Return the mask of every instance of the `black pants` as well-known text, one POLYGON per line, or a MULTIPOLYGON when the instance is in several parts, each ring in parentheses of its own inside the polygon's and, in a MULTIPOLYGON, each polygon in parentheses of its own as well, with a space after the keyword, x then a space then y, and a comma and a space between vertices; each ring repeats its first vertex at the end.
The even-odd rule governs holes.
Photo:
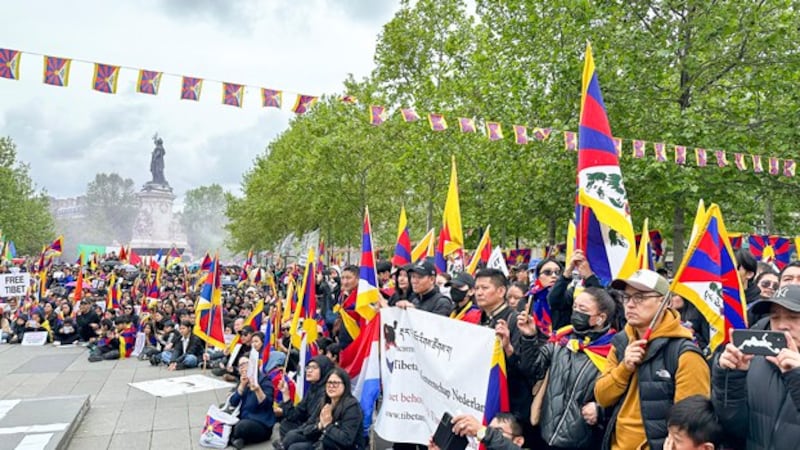
POLYGON ((233 427, 230 440, 243 439, 245 444, 250 444, 268 441, 272 435, 272 428, 265 425, 260 422, 248 419, 242 419, 235 425, 233 427))
POLYGON ((297 429, 304 424, 303 423, 285 419, 280 422, 280 433, 282 438, 288 435, 292 431, 297 429))
POLYGON ((392 447, 395 450, 426 450, 429 448, 426 446, 417 444, 409 443, 394 443, 392 447))
POLYGON ((291 431, 285 435, 282 435, 282 444, 284 450, 306 450, 313 449, 313 442, 308 441, 301 431, 298 429, 296 429, 291 431))

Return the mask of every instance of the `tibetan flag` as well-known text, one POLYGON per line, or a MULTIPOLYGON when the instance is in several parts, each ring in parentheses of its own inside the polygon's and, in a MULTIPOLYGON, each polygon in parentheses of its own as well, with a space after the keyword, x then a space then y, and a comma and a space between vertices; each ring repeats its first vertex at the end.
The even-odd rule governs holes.
POLYGON ((654 256, 654 261, 658 262, 664 254, 663 245, 663 238, 659 230, 649 230, 649 237, 651 250, 654 256))
POLYGON ((159 267, 156 272, 155 279, 151 281, 148 276, 148 282, 146 296, 148 298, 154 299, 156 300, 160 298, 160 287, 161 273, 161 268, 159 267))
POLYGON ((446 202, 444 208, 442 234, 440 238, 444 237, 443 248, 443 256, 447 256, 455 252, 463 249, 464 243, 461 218, 455 155, 451 157, 451 172, 446 202))
POLYGON ((769 161, 769 173, 772 175, 778 175, 779 173, 779 162, 778 158, 772 157, 770 157, 768 161, 769 161))
POLYGON ((744 156, 744 154, 740 153, 734 153, 734 161, 736 166, 738 170, 742 171, 747 170, 747 165, 744 156))
POLYGON ((140 70, 139 72, 136 90, 139 93, 154 95, 157 95, 159 88, 162 75, 162 72, 144 70, 140 70))
POLYGON ((232 83, 222 82, 222 104, 238 107, 242 107, 243 103, 244 85, 232 83))
POLYGON ((83 252, 79 256, 79 260, 78 273, 74 293, 74 304, 78 304, 83 297, 83 252))
POLYGON ((729 233, 729 239, 731 247, 734 251, 739 249, 742 247, 743 241, 743 233, 729 233))
POLYGON ((483 426, 488 425, 497 414, 503 412, 509 412, 510 405, 505 356, 498 337, 495 343, 492 359, 483 420, 483 426))
POLYGON ((589 341, 587 337, 580 341, 574 333, 572 325, 567 325, 557 331, 555 335, 550 338, 550 342, 557 342, 564 346, 573 352, 584 352, 601 374, 606 370, 607 362, 607 356, 612 348, 612 340, 617 331, 610 330, 593 341, 589 341))
POLYGON ((698 233, 693 238, 672 282, 670 291, 683 297, 693 304, 703 315, 709 323, 710 341, 709 345, 712 352, 721 344, 729 340, 728 332, 729 328, 742 329, 747 328, 746 306, 744 292, 737 271, 737 264, 719 208, 716 204, 712 204, 706 212, 698 233))
POLYGON ((434 229, 430 229, 426 234, 411 251, 411 262, 415 263, 428 257, 433 255, 434 229))
POLYGON ((203 271, 208 271, 211 269, 212 265, 212 260, 208 252, 207 252, 201 263, 200 270, 203 271))
POLYGON ((698 203, 698 205, 689 241, 691 243, 699 232, 704 222, 706 215, 706 210, 703 199, 701 198, 698 203))
POLYGON ((307 112, 314 104, 317 100, 319 98, 315 96, 298 94, 294 105, 291 110, 296 114, 301 115, 307 112))
MULTIPOLYGON (((262 348, 259 357, 260 362, 259 369, 260 373, 265 373, 265 372, 273 344, 274 346, 273 338, 274 338, 272 321, 267 321, 266 327, 264 332, 265 336, 262 348)), ((263 306, 263 299, 261 302, 263 306)))
POLYGON ((755 173, 761 173, 763 172, 763 168, 762 164, 761 157, 760 155, 752 155, 752 159, 753 169, 755 173))
POLYGON ((526 295, 531 299, 531 303, 528 307, 539 331, 546 335, 552 335, 553 331, 551 310, 547 299, 550 289, 544 287, 538 278, 526 295))
POLYGON ((473 118, 459 118, 458 120, 460 131, 463 133, 476 133, 476 127, 475 122, 473 118))
POLYGON ((429 113, 428 116, 429 123, 432 131, 442 131, 447 129, 447 124, 445 118, 442 114, 429 113))
POLYGON ((794 160, 784 160, 784 167, 783 172, 784 176, 789 177, 794 177, 796 169, 794 160))
POLYGON ((532 250, 528 248, 518 248, 516 249, 510 249, 506 258, 506 261, 508 265, 516 266, 522 264, 529 264, 532 254, 532 250))
POLYGON ((121 246, 120 250, 118 253, 118 258, 121 262, 126 263, 128 260, 128 256, 126 250, 124 246, 121 246))
POLYGON ((622 139, 620 138, 616 138, 612 137, 612 141, 614 144, 615 153, 616 153, 618 157, 621 156, 622 152, 622 139))
POLYGON ((61 235, 52 242, 48 248, 47 252, 51 257, 57 255, 61 255, 63 250, 63 235, 61 235))
POLYGON ((679 165, 684 165, 686 162, 686 147, 684 146, 676 146, 674 147, 675 155, 675 163, 679 165))
POLYGON ((253 263, 253 247, 249 251, 245 261, 243 264, 242 269, 240 273, 239 281, 246 281, 248 278, 248 270, 252 267, 253 263))
POLYGON ((120 309, 121 290, 120 285, 117 283, 116 276, 112 273, 107 289, 107 303, 106 310, 116 309, 120 309))
POLYGON ((570 151, 577 151, 578 148, 577 143, 577 138, 576 133, 569 131, 564 131, 565 150, 570 151))
POLYGON ((638 250, 637 257, 639 269, 651 270, 655 270, 655 264, 653 260, 653 254, 650 243, 650 235, 648 225, 648 219, 645 217, 642 233, 637 245, 638 245, 638 250))
POLYGON ((4 49, 0 49, 0 77, 9 79, 18 80, 19 78, 19 71, 21 55, 21 52, 16 50, 4 49))
POLYGON ((202 89, 203 80, 199 78, 195 78, 191 77, 183 76, 182 79, 181 99, 195 101, 199 101, 202 89))
POLYGON ((203 434, 210 433, 214 434, 217 438, 217 440, 222 440, 226 439, 224 432, 225 426, 229 426, 227 423, 220 420, 215 419, 209 415, 207 415, 203 430, 203 434))
POLYGON ((264 88, 261 89, 262 99, 262 107, 271 107, 280 109, 282 104, 282 90, 276 90, 264 88))
POLYGON ((175 247, 173 246, 168 253, 165 258, 165 265, 168 269, 181 262, 182 259, 180 251, 175 247))
POLYGON ((780 271, 789 263, 792 251, 790 239, 777 236, 751 235, 748 240, 751 254, 758 260, 767 263, 774 263, 780 271))
POLYGON ((548 139, 553 129, 549 128, 544 128, 534 127, 533 130, 533 136, 536 140, 540 141, 544 141, 548 139))
MULTIPOLYGON (((252 327, 256 331, 261 331, 264 308, 264 300, 265 299, 261 298, 256 305, 253 310, 250 314, 245 320, 244 325, 248 325, 252 327)), ((268 346, 269 338, 268 334, 265 339, 265 347, 268 346)))
POLYGON ((525 145, 529 142, 527 134, 527 127, 520 125, 513 125, 513 129, 515 138, 515 142, 520 145, 525 145))
POLYGON ((583 76, 579 139, 578 170, 578 192, 576 204, 576 248, 584 251, 595 274, 604 286, 615 278, 626 278, 637 269, 634 226, 632 226, 628 201, 619 164, 619 158, 614 148, 609 124, 591 51, 591 46, 587 45, 583 76))
POLYGON ((410 123, 418 121, 420 118, 416 111, 412 108, 401 108, 401 114, 405 122, 410 123))
POLYGON ((130 324, 119 333, 119 346, 120 344, 119 353, 119 359, 124 359, 130 357, 135 348, 136 337, 138 332, 137 328, 130 324))
POLYGON ((666 156, 665 145, 664 143, 655 143, 653 144, 656 161, 661 162, 666 162, 667 158, 666 156))
POLYGON ((699 167, 705 167, 707 164, 707 153, 705 149, 701 148, 695 148, 695 152, 696 164, 699 167))
POLYGON ((201 289, 200 296, 195 311, 196 319, 193 332, 207 343, 222 350, 226 348, 224 336, 223 313, 224 313, 221 298, 221 270, 218 257, 215 257, 211 268, 201 289))
POLYGON ((717 163, 718 167, 726 167, 728 164, 726 152, 722 150, 718 150, 716 151, 715 152, 715 156, 717 163))
POLYGON ((317 272, 320 273, 324 272, 326 254, 325 243, 324 238, 321 237, 320 240, 318 250, 318 263, 317 272))
POLYGON ((501 123, 497 122, 486 122, 486 129, 488 140, 493 141, 502 140, 503 136, 501 123))
POLYGON ((446 240, 445 229, 441 228, 439 234, 436 248, 434 254, 434 264, 437 274, 439 274, 447 272, 447 259, 445 258, 444 249, 446 240))
POLYGON ((646 151, 645 146, 646 142, 641 140, 633 140, 632 146, 633 150, 633 157, 636 158, 641 158, 645 157, 645 153, 646 151))
POLYGON ((377 304, 380 299, 380 292, 378 287, 375 263, 375 254, 373 250, 373 245, 368 208, 365 208, 365 215, 363 224, 362 241, 362 247, 356 304, 356 311, 367 321, 371 320, 376 316, 376 311, 373 305, 377 304))
POLYGON ((94 90, 105 93, 115 94, 117 89, 117 84, 120 67, 117 66, 95 63, 94 68, 94 72, 92 86, 94 90))
POLYGON ((410 236, 408 228, 406 213, 404 206, 401 206, 401 210, 398 228, 397 239, 394 254, 392 258, 392 264, 396 267, 400 267, 411 264, 411 247, 410 236))
POLYGON ((487 264, 492 251, 492 245, 490 235, 490 225, 488 225, 479 242, 475 252, 470 262, 464 271, 474 276, 477 270, 478 265, 480 262, 487 264))
POLYGON ((318 334, 317 327, 317 323, 315 320, 317 305, 316 304, 315 261, 315 255, 313 247, 310 247, 303 277, 303 281, 297 304, 296 304, 291 324, 292 343, 296 348, 301 349, 300 344, 301 338, 308 337, 310 342, 316 342, 318 334), (303 319, 302 324, 302 337, 298 329, 301 319, 303 319))
POLYGON ((44 69, 43 82, 50 85, 64 87, 68 86, 69 76, 71 63, 71 59, 48 56, 44 56, 44 69))
POLYGON ((380 317, 376 317, 365 325, 363 332, 340 353, 340 365, 348 374, 351 380, 352 388, 352 394, 360 403, 363 414, 363 430, 370 430, 375 404, 381 390, 380 375, 380 341, 381 325, 380 317))
POLYGON ((348 104, 356 104, 357 100, 354 96, 350 95, 344 95, 340 97, 340 101, 343 103, 348 104))
POLYGON ((383 124, 387 119, 387 112, 385 106, 374 105, 369 106, 370 125, 377 126, 383 124))
POLYGON ((142 263, 142 260, 140 256, 132 249, 131 249, 129 245, 129 263, 133 265, 137 266, 142 263))

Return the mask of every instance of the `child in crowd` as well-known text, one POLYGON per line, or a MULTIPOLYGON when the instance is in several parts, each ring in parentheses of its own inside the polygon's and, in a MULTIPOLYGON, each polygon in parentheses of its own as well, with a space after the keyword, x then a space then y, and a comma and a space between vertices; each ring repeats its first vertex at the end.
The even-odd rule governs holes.
POLYGON ((714 450, 720 448, 723 435, 723 430, 718 420, 710 400, 700 395, 695 395, 685 398, 672 406, 668 420, 668 435, 664 444, 664 450, 714 450))

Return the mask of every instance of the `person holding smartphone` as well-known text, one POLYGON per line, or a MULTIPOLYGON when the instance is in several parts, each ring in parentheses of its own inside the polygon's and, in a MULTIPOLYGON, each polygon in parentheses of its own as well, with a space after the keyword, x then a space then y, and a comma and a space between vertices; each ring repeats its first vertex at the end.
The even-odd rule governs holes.
POLYGON ((750 310, 756 314, 768 313, 769 321, 753 328, 783 332, 787 345, 774 356, 764 356, 745 353, 731 343, 727 344, 724 350, 712 364, 712 400, 722 425, 733 438, 745 439, 747 449, 782 449, 796 448, 797 438, 800 433, 800 354, 797 343, 800 339, 800 285, 785 285, 777 289, 773 297, 753 304, 750 310))

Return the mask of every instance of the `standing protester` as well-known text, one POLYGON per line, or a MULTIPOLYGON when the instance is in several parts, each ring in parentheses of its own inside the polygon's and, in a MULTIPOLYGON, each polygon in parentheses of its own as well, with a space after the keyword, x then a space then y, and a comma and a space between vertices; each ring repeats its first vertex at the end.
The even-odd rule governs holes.
POLYGON ((449 283, 450 291, 450 296, 455 304, 455 308, 450 315, 451 318, 475 324, 479 324, 481 319, 481 311, 473 302, 475 282, 474 278, 467 272, 458 273, 449 283))
POLYGON ((651 270, 639 270, 628 278, 614 280, 610 287, 624 291, 623 302, 627 324, 622 332, 617 334, 612 341, 612 348, 608 353, 606 370, 596 381, 594 392, 597 403, 602 407, 614 409, 604 437, 603 449, 625 450, 639 448, 662 449, 667 433, 666 421, 670 407, 676 402, 691 395, 710 395, 709 368, 697 345, 693 343, 691 331, 682 326, 678 313, 671 309, 666 309, 657 317, 661 304, 669 293, 669 285, 666 279, 651 270), (652 322, 654 323, 649 341, 644 338, 652 322))
POLYGON ((747 450, 797 448, 800 431, 800 355, 797 344, 800 340, 800 286, 790 285, 779 288, 771 299, 761 301, 753 305, 752 309, 755 314, 769 314, 769 320, 753 328, 784 332, 788 346, 774 356, 764 356, 745 354, 730 342, 713 364, 713 402, 721 421, 727 432, 740 439, 745 439, 747 450))
POLYGON ((403 308, 413 307, 428 312, 444 316, 449 316, 453 309, 453 304, 451 300, 441 293, 436 283, 436 270, 434 264, 426 260, 422 260, 410 267, 411 281, 412 289, 414 293, 413 302, 405 300, 398 301, 396 306, 403 308))

